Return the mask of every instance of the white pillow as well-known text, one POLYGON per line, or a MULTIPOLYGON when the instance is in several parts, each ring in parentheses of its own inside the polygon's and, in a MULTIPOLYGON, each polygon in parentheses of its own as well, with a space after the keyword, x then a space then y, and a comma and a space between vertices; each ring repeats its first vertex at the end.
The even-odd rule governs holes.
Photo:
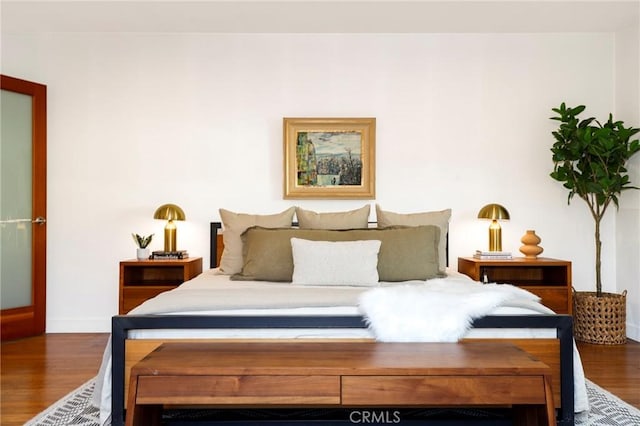
POLYGON ((333 242, 329 241, 314 241, 295 238, 291 238, 293 261, 293 268, 292 283, 302 285, 337 285, 360 286, 377 286, 379 278, 377 267, 378 261, 378 254, 381 244, 381 240, 366 240, 333 242))

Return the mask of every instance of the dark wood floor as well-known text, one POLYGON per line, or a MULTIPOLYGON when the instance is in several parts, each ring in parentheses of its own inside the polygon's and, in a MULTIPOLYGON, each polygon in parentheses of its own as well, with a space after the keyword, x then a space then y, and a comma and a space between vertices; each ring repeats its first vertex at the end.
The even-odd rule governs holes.
POLYGON ((25 339, 2 343, 0 347, 1 357, 0 388, 1 392, 0 421, 1 426, 22 425, 53 403, 96 375, 101 361, 103 353, 109 334, 74 334, 51 334, 25 339))
MULTIPOLYGON (((5 426, 22 425, 54 402, 96 375, 108 336, 107 334, 50 334, 42 336, 4 343, 0 346, 1 354, 1 383, 0 425, 5 426)), ((627 344, 618 346, 602 346, 579 343, 578 345, 587 378, 598 384, 634 406, 640 408, 640 343, 631 341, 627 344)))
POLYGON ((627 344, 610 346, 604 345, 596 345, 578 342, 578 349, 581 356, 586 377, 592 381, 640 410, 640 343, 629 340, 627 344))

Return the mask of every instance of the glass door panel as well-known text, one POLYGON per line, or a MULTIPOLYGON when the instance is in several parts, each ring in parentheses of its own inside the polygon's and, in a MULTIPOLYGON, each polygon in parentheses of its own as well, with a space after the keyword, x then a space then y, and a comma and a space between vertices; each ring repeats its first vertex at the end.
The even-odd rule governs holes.
POLYGON ((0 309, 7 309, 32 305, 32 145, 33 101, 31 96, 6 90, 0 90, 1 122, 0 149, 0 309))
POLYGON ((41 84, 0 74, 0 340, 3 341, 42 334, 46 327, 46 180, 47 128, 46 86, 41 84))

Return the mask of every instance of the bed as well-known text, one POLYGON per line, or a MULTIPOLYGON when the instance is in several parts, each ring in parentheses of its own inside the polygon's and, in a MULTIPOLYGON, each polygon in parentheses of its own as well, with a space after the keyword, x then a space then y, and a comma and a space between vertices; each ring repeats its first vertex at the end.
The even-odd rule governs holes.
MULTIPOLYGON (((211 222, 210 227, 210 264, 213 268, 181 286, 175 291, 165 293, 125 315, 112 317, 111 350, 106 352, 101 372, 104 381, 99 381, 97 387, 103 389, 98 398, 104 412, 103 419, 110 414, 112 424, 118 425, 124 422, 126 386, 131 366, 167 339, 191 340, 196 339, 313 339, 386 340, 372 322, 373 313, 362 313, 363 294, 389 290, 399 294, 399 289, 421 282, 403 279, 406 268, 390 268, 380 276, 382 283, 375 289, 355 285, 335 286, 331 282, 313 286, 285 281, 256 279, 256 271, 268 278, 283 272, 270 266, 282 264, 278 259, 281 250, 268 250, 277 258, 269 257, 256 269, 234 279, 220 271, 222 247, 231 245, 220 236, 221 222, 211 222), (234 300, 233 305, 202 303, 204 299, 216 299, 209 294, 225 294, 219 299, 234 300), (286 292, 286 296, 269 300, 281 291, 286 292), (238 305, 237 299, 244 299, 244 294, 254 294, 238 305)), ((464 338, 507 339, 546 363, 552 368, 555 405, 558 409, 558 424, 567 425, 574 423, 574 412, 586 409, 586 393, 583 389, 584 376, 572 335, 572 318, 566 315, 557 315, 535 303, 518 299, 517 303, 508 303, 491 307, 488 314, 474 318, 470 330, 465 332, 464 338)), ((447 268, 442 271, 442 259, 446 264, 448 255, 447 238, 439 239, 439 232, 446 227, 409 225, 387 227, 400 232, 403 241, 412 238, 425 240, 424 228, 437 235, 432 245, 417 251, 426 250, 437 258, 428 267, 437 276, 427 282, 450 287, 479 284, 447 268), (407 227, 415 227, 408 235, 407 227)), ((320 236, 312 235, 316 228, 335 228, 335 223, 321 223, 317 221, 306 226, 312 234, 281 230, 282 223, 259 223, 242 235, 255 233, 262 249, 277 247, 293 235, 324 241, 328 232, 341 232, 334 230, 320 232, 320 236), (273 233, 279 234, 279 242, 273 240, 273 233)), ((255 238, 242 246, 243 263, 252 256, 249 247, 256 247, 255 238)), ((399 257, 411 256, 400 250, 387 260, 395 264, 399 257)), ((226 218, 225 233, 232 228, 233 220, 226 218)), ((293 223, 288 213, 282 220, 288 221, 287 228, 293 223)), ((411 341, 415 337, 410 334, 401 339, 411 341)), ((343 226, 352 232, 353 222, 343 226)), ((298 220, 308 212, 298 211, 298 220)), ((378 222, 385 215, 378 211, 378 222)), ((379 293, 379 297, 388 298, 389 294, 379 293)), ((355 240, 351 234, 344 241, 355 240)), ((380 237, 384 247, 386 235, 380 237)))

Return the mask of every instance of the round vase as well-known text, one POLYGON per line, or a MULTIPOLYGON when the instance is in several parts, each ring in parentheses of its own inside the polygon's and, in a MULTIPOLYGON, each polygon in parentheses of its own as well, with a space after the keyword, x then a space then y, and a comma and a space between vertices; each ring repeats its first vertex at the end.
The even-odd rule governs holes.
POLYGON ((522 236, 521 241, 523 244, 519 250, 523 253, 526 258, 537 258, 537 256, 543 252, 543 248, 538 245, 541 241, 541 238, 536 234, 534 230, 527 230, 525 234, 522 236))
POLYGON ((138 260, 145 260, 149 259, 149 249, 147 248, 137 248, 136 252, 136 256, 138 260))

